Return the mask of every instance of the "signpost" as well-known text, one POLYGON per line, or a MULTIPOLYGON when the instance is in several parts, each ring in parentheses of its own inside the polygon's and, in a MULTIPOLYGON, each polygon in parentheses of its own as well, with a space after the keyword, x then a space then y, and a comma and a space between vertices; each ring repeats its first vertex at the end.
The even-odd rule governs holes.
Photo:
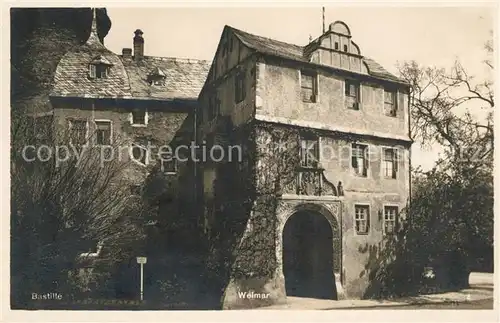
POLYGON ((145 257, 137 257, 137 263, 140 264, 140 299, 142 302, 143 298, 143 265, 147 262, 147 258, 145 257))

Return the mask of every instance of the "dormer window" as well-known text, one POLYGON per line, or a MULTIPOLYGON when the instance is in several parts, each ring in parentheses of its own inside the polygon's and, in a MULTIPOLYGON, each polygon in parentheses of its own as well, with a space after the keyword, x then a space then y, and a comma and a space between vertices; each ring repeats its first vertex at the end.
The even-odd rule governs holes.
POLYGON ((89 74, 90 78, 95 79, 107 78, 109 74, 111 68, 113 64, 109 62, 106 58, 101 55, 98 55, 93 59, 89 66, 89 74))
POLYGON ((159 86, 164 86, 165 84, 166 75, 165 74, 160 68, 156 67, 148 76, 148 81, 150 85, 159 86))

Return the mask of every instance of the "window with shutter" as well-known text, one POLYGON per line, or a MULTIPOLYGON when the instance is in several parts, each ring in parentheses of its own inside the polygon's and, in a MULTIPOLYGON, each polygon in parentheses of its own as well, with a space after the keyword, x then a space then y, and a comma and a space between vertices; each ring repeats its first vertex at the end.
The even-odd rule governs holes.
POLYGON ((96 144, 99 145, 110 145, 111 143, 111 122, 109 121, 97 121, 95 122, 96 126, 96 144))
POLYGON ((368 146, 366 145, 357 144, 353 144, 352 147, 352 155, 351 159, 352 163, 352 167, 356 175, 364 177, 367 177, 368 163, 368 146))
POLYGON ((391 148, 384 148, 383 151, 383 173, 385 178, 389 178, 396 179, 397 177, 398 166, 397 149, 391 148))

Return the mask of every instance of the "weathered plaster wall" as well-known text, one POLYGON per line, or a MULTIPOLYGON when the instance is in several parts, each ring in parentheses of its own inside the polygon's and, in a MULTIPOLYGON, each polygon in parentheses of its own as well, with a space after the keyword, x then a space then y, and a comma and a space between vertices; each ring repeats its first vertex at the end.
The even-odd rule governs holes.
MULTIPOLYGON (((345 195, 342 199, 342 283, 347 298, 361 298, 369 284, 369 259, 380 250, 380 243, 383 238, 383 213, 384 205, 398 206, 400 211, 406 206, 409 189, 409 143, 397 140, 377 138, 370 136, 343 136, 324 130, 320 135, 321 166, 325 168, 324 174, 329 181, 335 184, 342 182, 345 195), (351 165, 351 145, 354 141, 369 145, 369 168, 367 178, 355 175, 351 165), (398 175, 396 179, 385 179, 382 173, 382 148, 395 147, 399 149, 398 175), (356 203, 368 204, 370 208, 370 232, 366 235, 356 235, 354 227, 354 207, 356 203)), ((287 66, 283 63, 279 64, 259 62, 257 70, 257 101, 263 104, 256 107, 256 114, 267 116, 278 122, 292 120, 298 125, 302 124, 304 129, 317 126, 321 129, 323 124, 332 127, 338 126, 353 132, 382 134, 387 137, 408 137, 407 94, 398 93, 398 114, 396 118, 385 116, 383 112, 383 84, 361 83, 361 107, 359 111, 346 109, 344 105, 344 78, 319 71, 318 81, 319 87, 319 103, 303 103, 300 94, 300 72, 298 68, 287 66)))
POLYGON ((258 63, 257 94, 257 102, 263 103, 255 109, 257 114, 265 116, 303 122, 316 123, 316 127, 339 127, 348 131, 359 131, 385 134, 389 136, 408 136, 408 95, 402 92, 398 93, 398 108, 396 117, 385 116, 383 112, 384 102, 384 89, 382 83, 366 82, 361 83, 361 103, 359 111, 345 108, 345 93, 344 88, 345 76, 336 75, 330 72, 318 70, 318 102, 314 103, 303 102, 301 97, 300 78, 300 66, 292 66, 283 62, 278 62, 269 59, 258 63))

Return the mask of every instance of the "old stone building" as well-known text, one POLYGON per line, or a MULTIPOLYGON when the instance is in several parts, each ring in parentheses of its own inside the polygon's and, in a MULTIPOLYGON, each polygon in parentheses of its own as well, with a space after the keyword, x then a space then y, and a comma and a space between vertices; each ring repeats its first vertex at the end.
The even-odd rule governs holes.
POLYGON ((202 107, 197 115, 197 141, 209 145, 238 146, 242 148, 240 161, 227 154, 221 162, 208 161, 198 168, 204 230, 211 252, 210 256, 224 287, 223 303, 225 308, 256 306, 283 301, 287 295, 340 299, 363 297, 369 284, 369 260, 381 247, 384 236, 393 233, 409 197, 410 173, 409 151, 412 141, 409 135, 408 85, 363 54, 345 23, 338 21, 331 24, 326 32, 303 47, 250 34, 228 26, 224 28, 219 44, 199 100, 202 107), (254 293, 263 297, 241 297, 240 292, 254 293))
MULTIPOLYGON (((124 48, 120 56, 106 48, 97 34, 97 21, 94 14, 90 35, 84 44, 70 49, 59 61, 54 77, 54 86, 50 94, 51 112, 55 121, 62 129, 69 129, 71 140, 78 144, 110 145, 111 143, 131 148, 128 152, 119 156, 125 161, 132 159, 131 167, 126 170, 126 178, 130 181, 131 195, 139 194, 146 178, 153 169, 159 169, 164 176, 164 184, 175 187, 165 192, 176 195, 169 200, 190 199, 192 194, 188 189, 184 191, 175 184, 182 181, 188 187, 192 187, 192 167, 188 167, 174 158, 165 157, 163 161, 158 156, 158 148, 149 150, 147 145, 158 146, 166 145, 174 149, 176 145, 188 143, 193 140, 194 114, 197 103, 197 97, 205 79, 209 66, 208 62, 202 60, 159 57, 145 55, 145 41, 141 30, 136 30, 132 42, 134 48, 124 48)), ((161 203, 161 192, 156 192, 161 203)), ((179 213, 179 209, 175 209, 172 213, 179 213)))

